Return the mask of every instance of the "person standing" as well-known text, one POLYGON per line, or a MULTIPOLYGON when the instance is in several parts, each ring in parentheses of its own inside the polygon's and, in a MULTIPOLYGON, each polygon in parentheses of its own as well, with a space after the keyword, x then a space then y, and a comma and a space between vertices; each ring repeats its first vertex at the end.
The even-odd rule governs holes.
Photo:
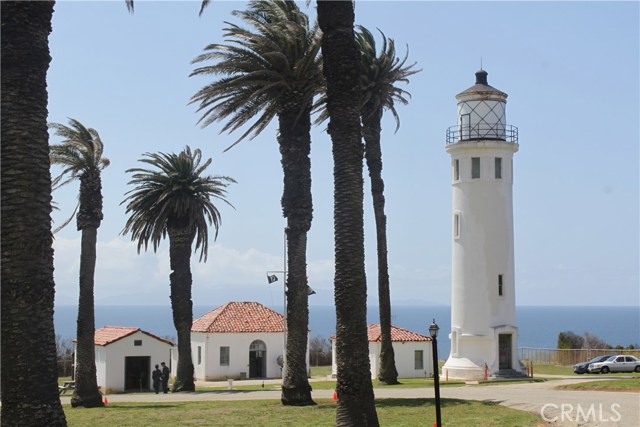
POLYGON ((165 362, 161 362, 162 368, 162 383, 163 393, 166 394, 168 393, 168 386, 170 371, 171 373, 170 368, 166 366, 165 362))
POLYGON ((160 386, 163 376, 162 372, 159 368, 159 365, 155 364, 155 369, 152 374, 153 388, 156 394, 160 393, 159 392, 160 386))

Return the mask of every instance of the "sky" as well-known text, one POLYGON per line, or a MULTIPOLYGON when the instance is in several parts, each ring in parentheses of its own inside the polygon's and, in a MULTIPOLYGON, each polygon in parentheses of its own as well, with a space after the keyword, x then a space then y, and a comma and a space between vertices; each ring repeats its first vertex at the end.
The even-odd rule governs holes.
MULTIPOLYGON (((445 131, 457 121, 455 95, 474 84, 477 69, 487 70, 489 84, 507 93, 507 123, 519 127, 519 150, 514 157, 514 204, 516 305, 567 306, 640 305, 639 249, 640 31, 638 2, 500 2, 360 1, 356 3, 356 23, 394 39, 399 53, 422 69, 404 88, 412 94, 408 106, 397 106, 402 125, 397 132, 391 114, 384 115, 382 138, 392 305, 450 305, 451 255, 451 203, 450 158, 445 149, 445 131)), ((211 231, 208 261, 200 264, 195 253, 192 258, 194 304, 215 307, 229 301, 257 301, 267 305, 282 305, 282 281, 267 285, 266 271, 283 271, 285 221, 281 212, 282 174, 274 121, 261 135, 224 152, 241 134, 221 134, 219 122, 201 129, 195 105, 188 104, 191 96, 211 81, 211 77, 188 77, 195 67, 190 63, 208 44, 222 42, 224 21, 239 23, 230 11, 246 9, 246 2, 214 0, 199 18, 199 2, 136 1, 134 15, 128 13, 123 1, 57 1, 50 43, 52 60, 48 74, 49 122, 65 123, 70 116, 99 131, 111 164, 103 173, 104 219, 98 231, 95 304, 169 305, 169 273, 168 240, 157 251, 136 252, 136 243, 121 234, 126 221, 124 195, 129 190, 127 169, 139 166, 138 160, 147 152, 180 152, 186 145, 201 149, 205 158, 213 158, 208 174, 231 176, 238 181, 227 190, 233 208, 219 202, 222 224, 216 242, 211 231)), ((308 277, 316 294, 310 297, 309 305, 333 305, 333 192, 331 142, 323 126, 313 128, 311 157, 314 218, 308 237, 308 277)), ((56 305, 77 305, 80 234, 73 223, 54 237, 56 305)), ((369 305, 377 305, 375 228, 365 166, 365 247, 369 305)), ((60 210, 53 213, 54 227, 69 217, 77 201, 78 183, 53 193, 60 210)), ((299 6, 315 20, 315 2, 299 6)))

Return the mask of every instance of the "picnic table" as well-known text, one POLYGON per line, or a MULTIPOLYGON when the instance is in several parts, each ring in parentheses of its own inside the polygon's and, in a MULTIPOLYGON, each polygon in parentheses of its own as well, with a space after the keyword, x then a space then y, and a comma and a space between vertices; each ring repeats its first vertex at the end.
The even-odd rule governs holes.
POLYGON ((67 390, 71 390, 75 389, 75 381, 64 381, 63 385, 61 386, 59 386, 59 393, 60 395, 64 394, 67 390))

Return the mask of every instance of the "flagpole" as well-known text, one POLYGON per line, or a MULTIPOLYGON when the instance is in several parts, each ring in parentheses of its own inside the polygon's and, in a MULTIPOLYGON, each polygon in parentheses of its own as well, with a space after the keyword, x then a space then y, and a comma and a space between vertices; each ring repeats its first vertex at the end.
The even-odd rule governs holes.
MULTIPOLYGON (((287 296, 286 292, 287 288, 287 241, 286 226, 283 231, 283 270, 279 271, 275 270, 271 270, 267 271, 267 280, 268 284, 278 281, 278 277, 270 273, 281 273, 284 275, 283 282, 283 334, 284 342, 283 340, 282 371, 283 379, 286 371, 286 359, 287 337, 287 296)), ((311 290, 312 294, 316 291, 311 290)))

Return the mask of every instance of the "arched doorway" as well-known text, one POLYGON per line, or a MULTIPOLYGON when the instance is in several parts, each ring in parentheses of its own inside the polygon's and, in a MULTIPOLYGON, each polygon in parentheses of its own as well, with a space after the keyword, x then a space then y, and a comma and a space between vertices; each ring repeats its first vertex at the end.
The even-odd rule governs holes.
POLYGON ((249 378, 262 378, 266 377, 266 345, 263 341, 259 340, 255 340, 250 344, 249 365, 249 378))

